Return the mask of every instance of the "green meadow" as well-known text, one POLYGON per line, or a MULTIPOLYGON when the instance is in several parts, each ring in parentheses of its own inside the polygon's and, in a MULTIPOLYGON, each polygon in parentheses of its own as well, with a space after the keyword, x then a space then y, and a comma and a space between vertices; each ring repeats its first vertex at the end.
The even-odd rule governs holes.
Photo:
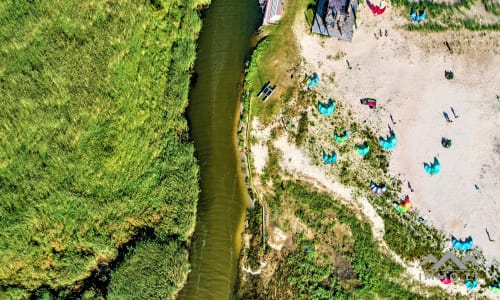
POLYGON ((149 280, 148 267, 158 264, 158 253, 174 257, 173 272, 160 273, 172 283, 157 295, 172 296, 182 284, 188 269, 186 245, 194 228, 198 188, 198 169, 184 116, 190 81, 190 71, 194 63, 196 42, 201 23, 196 10, 209 0, 121 1, 12 1, 0 2, 0 95, 2 105, 0 111, 0 299, 22 299, 34 294, 45 297, 65 297, 74 293, 99 297, 107 296, 100 290, 86 291, 85 279, 110 267, 117 267, 104 277, 114 292, 120 294, 127 278, 121 272, 135 273, 134 281, 149 280), (136 251, 124 249, 142 232, 149 232, 146 243, 136 251), (123 265, 114 266, 120 249, 127 252, 123 265), (155 254, 150 256, 144 254, 145 249, 155 254), (140 263, 133 256, 140 254, 140 263))

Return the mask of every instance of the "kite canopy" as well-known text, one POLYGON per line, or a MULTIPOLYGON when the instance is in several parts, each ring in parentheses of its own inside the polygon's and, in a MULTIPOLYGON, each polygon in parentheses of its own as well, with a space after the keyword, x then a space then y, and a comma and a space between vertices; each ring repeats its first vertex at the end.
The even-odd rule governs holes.
POLYGON ((459 240, 452 236, 451 242, 453 247, 458 250, 463 251, 469 250, 472 248, 473 244, 473 240, 471 236, 468 237, 464 240, 459 240))
POLYGON ((399 212, 407 212, 411 207, 411 203, 410 199, 408 195, 406 195, 405 199, 400 201, 399 203, 395 203, 394 206, 399 212))
POLYGON ((496 294, 499 294, 500 292, 500 282, 497 282, 497 283, 493 285, 489 285, 488 288, 490 291, 496 294))
POLYGON ((349 137, 347 132, 348 131, 344 130, 343 134, 340 136, 335 133, 334 134, 334 138, 337 143, 339 143, 339 144, 344 142, 347 141, 348 137, 349 137))
POLYGON ((441 141, 443 147, 448 148, 450 148, 452 145, 452 140, 447 138, 443 137, 441 141))
POLYGON ((321 114, 327 116, 331 115, 334 111, 335 109, 335 105, 333 99, 329 99, 328 103, 324 104, 320 102, 318 102, 318 108, 321 114))
POLYGON ((368 105, 370 109, 372 109, 376 108, 377 100, 372 98, 362 98, 361 100, 360 98, 360 103, 366 105, 368 105))
POLYGON ((361 145, 355 145, 355 149, 359 155, 364 156, 369 153, 369 146, 366 142, 361 145))
POLYGON ((308 90, 309 89, 316 86, 319 83, 320 79, 318 75, 316 74, 318 73, 315 73, 311 76, 310 76, 307 86, 308 90))
POLYGON ((368 6, 374 15, 380 15, 384 13, 386 8, 386 6, 382 7, 375 5, 371 3, 367 0, 367 2, 368 6))
POLYGON ((428 163, 424 163, 424 168, 427 174, 434 175, 439 173, 440 171, 440 164, 436 157, 434 157, 434 159, 433 163, 429 164, 428 163))
POLYGON ((384 139, 385 138, 380 138, 380 144, 382 148, 389 151, 393 150, 397 145, 397 139, 394 133, 392 131, 391 134, 384 139))
POLYGON ((377 195, 382 195, 386 190, 386 186, 382 184, 383 185, 378 185, 371 181, 370 184, 370 190, 377 195))
POLYGON ((426 17, 426 15, 425 11, 421 10, 417 13, 412 7, 410 14, 410 18, 414 21, 419 23, 420 22, 424 21, 426 17))
POLYGON ((448 275, 439 275, 439 278, 442 283, 447 285, 452 283, 452 280, 450 276, 448 275))
POLYGON ((323 159, 326 164, 332 164, 336 162, 337 158, 337 155, 333 150, 330 155, 323 151, 323 159))
POLYGON ((464 284, 465 284, 465 285, 468 290, 472 290, 478 287, 479 283, 480 282, 476 279, 472 280, 468 279, 470 280, 466 280, 464 284))

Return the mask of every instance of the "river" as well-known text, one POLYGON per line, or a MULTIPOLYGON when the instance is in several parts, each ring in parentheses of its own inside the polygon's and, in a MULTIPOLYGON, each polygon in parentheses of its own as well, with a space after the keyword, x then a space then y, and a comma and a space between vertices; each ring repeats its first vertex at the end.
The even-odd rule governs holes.
POLYGON ((201 178, 200 182, 201 192, 198 205, 197 222, 190 255, 191 271, 186 284, 179 295, 179 299, 207 300, 211 299, 220 300, 233 298, 238 268, 238 263, 245 210, 249 201, 241 168, 240 157, 237 147, 236 129, 239 117, 241 89, 244 72, 244 63, 251 46, 250 39, 257 27, 259 9, 257 0, 212 0, 212 4, 206 12, 198 43, 198 54, 195 66, 197 79, 191 92, 188 113, 192 136, 200 166, 201 178))

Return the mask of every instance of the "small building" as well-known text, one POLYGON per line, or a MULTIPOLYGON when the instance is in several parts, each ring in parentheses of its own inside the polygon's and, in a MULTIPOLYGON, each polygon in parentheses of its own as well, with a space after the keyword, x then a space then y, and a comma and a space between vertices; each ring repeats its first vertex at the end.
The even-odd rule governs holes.
POLYGON ((318 4, 314 18, 312 30, 315 33, 322 35, 333 37, 337 37, 339 40, 352 41, 354 30, 356 26, 356 12, 358 5, 358 0, 318 0, 318 4))
POLYGON ((280 20, 283 13, 284 5, 284 0, 267 0, 264 4, 264 12, 263 25, 275 24, 280 20))

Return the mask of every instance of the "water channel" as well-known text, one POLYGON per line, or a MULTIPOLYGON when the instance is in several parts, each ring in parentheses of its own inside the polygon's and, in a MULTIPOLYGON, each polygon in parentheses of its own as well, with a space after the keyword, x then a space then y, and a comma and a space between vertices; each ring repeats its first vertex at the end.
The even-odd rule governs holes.
POLYGON ((198 206, 197 223, 190 254, 191 272, 185 286, 179 295, 179 299, 207 300, 212 299, 218 300, 231 299, 234 291, 241 241, 240 236, 243 225, 245 210, 248 204, 248 199, 241 169, 240 157, 237 148, 236 129, 239 117, 241 86, 243 80, 245 59, 250 49, 250 39, 257 27, 259 9, 257 0, 212 0, 212 4, 205 13, 198 46, 198 55, 195 67, 197 79, 191 92, 188 116, 194 141, 201 174, 201 192, 198 206))

